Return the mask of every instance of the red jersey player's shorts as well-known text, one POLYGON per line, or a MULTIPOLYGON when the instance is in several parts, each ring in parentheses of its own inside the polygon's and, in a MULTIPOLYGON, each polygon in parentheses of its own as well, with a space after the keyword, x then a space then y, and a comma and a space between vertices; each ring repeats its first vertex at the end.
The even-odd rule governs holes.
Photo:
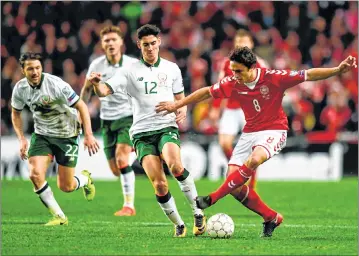
POLYGON ((218 133, 221 134, 237 136, 238 132, 242 130, 245 124, 246 123, 244 114, 242 109, 241 108, 233 109, 225 108, 223 111, 219 124, 219 129, 218 133))
POLYGON ((267 154, 268 159, 279 153, 286 145, 287 134, 287 130, 264 130, 266 131, 261 131, 249 133, 243 133, 240 137, 238 142, 235 147, 231 158, 228 165, 236 165, 241 166, 247 159, 254 149, 255 147, 260 146, 264 148, 267 154))

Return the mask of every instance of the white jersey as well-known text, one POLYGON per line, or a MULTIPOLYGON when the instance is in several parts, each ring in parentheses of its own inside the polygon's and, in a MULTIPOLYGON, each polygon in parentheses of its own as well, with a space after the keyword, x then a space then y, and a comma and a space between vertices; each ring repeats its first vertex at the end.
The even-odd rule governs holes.
MULTIPOLYGON (((124 92, 120 91, 106 97, 100 97, 101 104, 100 111, 100 118, 104 120, 115 120, 132 115, 132 110, 128 100, 128 96, 124 92)), ((88 69, 87 78, 90 76, 91 72, 96 72, 101 73, 102 77, 101 79, 105 82, 113 76, 118 71, 131 65, 139 59, 132 58, 126 55, 122 55, 120 62, 116 65, 112 65, 107 59, 105 55, 104 55, 93 60, 88 69)))
POLYGON ((160 113, 156 113, 155 106, 162 101, 174 101, 174 94, 178 94, 183 93, 184 89, 181 72, 178 65, 160 57, 157 62, 153 65, 144 62, 142 59, 133 64, 130 68, 124 71, 125 77, 121 74, 117 73, 110 79, 106 81, 106 84, 111 87, 114 92, 122 91, 127 93, 132 106, 133 116, 133 123, 130 130, 131 139, 136 134, 149 131, 154 131, 169 127, 178 127, 175 121, 176 116, 174 113, 164 116, 160 113))
POLYGON ((71 107, 76 104, 79 99, 79 97, 69 84, 58 77, 47 73, 42 73, 41 81, 39 86, 33 87, 29 84, 26 78, 21 79, 15 86, 12 93, 11 106, 20 112, 26 104, 33 114, 35 133, 42 135, 59 138, 67 138, 77 136, 81 129, 77 114, 78 114, 77 110, 71 107))

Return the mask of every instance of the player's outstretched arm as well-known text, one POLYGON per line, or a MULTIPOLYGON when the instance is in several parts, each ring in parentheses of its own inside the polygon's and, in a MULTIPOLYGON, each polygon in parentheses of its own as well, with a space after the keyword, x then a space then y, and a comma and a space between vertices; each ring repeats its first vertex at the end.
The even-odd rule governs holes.
POLYGON ((21 111, 15 110, 13 107, 12 109, 12 113, 11 118, 12 116, 12 122, 14 130, 19 140, 20 144, 20 157, 22 160, 26 160, 27 159, 27 155, 28 143, 24 135, 22 128, 23 127, 22 122, 21 115, 21 111))
POLYGON ((93 89, 93 87, 91 83, 88 79, 87 80, 86 78, 83 86, 81 90, 80 98, 86 103, 89 102, 93 89))
POLYGON ((348 56, 345 60, 341 62, 339 66, 332 68, 314 68, 307 70, 307 81, 314 81, 326 79, 333 76, 347 72, 351 69, 353 68, 357 68, 356 59, 356 58, 352 56, 348 56))
POLYGON ((111 88, 101 81, 101 74, 99 73, 93 72, 89 75, 91 76, 88 78, 89 81, 93 86, 95 92, 99 97, 103 97, 113 94, 113 90, 111 88))
MULTIPOLYGON (((183 123, 185 121, 186 117, 187 110, 187 106, 184 106, 180 108, 176 111, 176 120, 174 120, 178 123, 183 123)), ((184 93, 179 93, 181 94, 177 94, 173 97, 175 97, 175 101, 177 101, 181 100, 186 97, 185 96, 184 93)))
POLYGON ((92 130, 90 117, 88 109, 85 103, 80 99, 74 106, 79 112, 83 123, 84 133, 84 139, 85 151, 87 147, 90 156, 93 154, 97 153, 99 149, 99 145, 94 136, 92 130))
POLYGON ((161 102, 157 105, 156 106, 156 112, 158 113, 163 111, 165 115, 174 112, 178 109, 182 107, 192 103, 196 103, 210 98, 211 97, 210 88, 212 87, 205 87, 200 89, 199 89, 194 92, 186 97, 180 100, 173 102, 168 102, 170 101, 165 102, 161 102))

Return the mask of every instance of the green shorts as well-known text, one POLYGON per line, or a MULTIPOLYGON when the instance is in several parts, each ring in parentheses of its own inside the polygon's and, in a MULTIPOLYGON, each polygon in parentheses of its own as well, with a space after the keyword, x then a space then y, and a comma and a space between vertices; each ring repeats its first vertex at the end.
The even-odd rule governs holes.
POLYGON ((28 157, 37 156, 48 156, 55 157, 56 161, 59 165, 70 167, 76 167, 78 156, 79 140, 79 136, 68 138, 56 138, 37 134, 33 133, 31 139, 30 146, 28 152, 28 157))
POLYGON ((140 133, 133 136, 133 144, 136 150, 137 158, 141 163, 144 156, 149 155, 153 155, 160 156, 163 148, 166 143, 171 142, 176 143, 180 148, 180 142, 178 129, 174 127, 169 127, 159 130, 140 133))
POLYGON ((129 130, 132 124, 133 120, 133 116, 129 116, 116 120, 101 120, 101 124, 103 140, 104 144, 104 151, 107 159, 115 158, 116 144, 126 144, 132 147, 133 146, 129 135, 129 130))

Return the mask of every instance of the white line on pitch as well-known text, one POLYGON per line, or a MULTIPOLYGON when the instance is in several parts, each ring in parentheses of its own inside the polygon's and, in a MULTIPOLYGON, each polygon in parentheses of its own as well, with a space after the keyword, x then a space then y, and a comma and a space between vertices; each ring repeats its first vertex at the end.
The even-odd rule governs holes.
MULTIPOLYGON (((281 227, 294 228, 330 228, 351 229, 358 229, 358 226, 352 225, 315 225, 295 224, 282 224, 281 227)), ((130 225, 147 226, 172 226, 172 224, 171 223, 163 222, 121 222, 113 221, 115 222, 107 221, 92 221, 89 223, 104 224, 111 224, 120 223, 126 225, 126 224, 130 225)), ((235 226, 244 227, 252 227, 263 226, 260 224, 235 224, 235 226)))

